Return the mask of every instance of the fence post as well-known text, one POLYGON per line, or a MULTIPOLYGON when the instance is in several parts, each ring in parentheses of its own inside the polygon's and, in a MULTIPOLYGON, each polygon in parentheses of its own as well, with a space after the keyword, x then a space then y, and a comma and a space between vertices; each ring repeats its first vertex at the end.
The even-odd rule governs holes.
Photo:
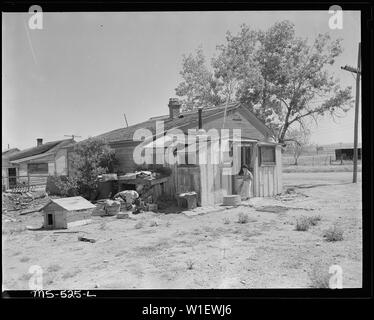
POLYGON ((27 177, 28 179, 28 185, 27 190, 30 191, 30 175, 29 172, 27 177))

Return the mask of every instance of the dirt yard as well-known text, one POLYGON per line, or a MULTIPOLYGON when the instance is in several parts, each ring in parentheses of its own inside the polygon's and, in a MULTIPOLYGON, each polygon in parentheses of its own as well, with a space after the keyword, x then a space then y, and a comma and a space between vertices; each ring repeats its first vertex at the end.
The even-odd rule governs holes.
POLYGON ((360 288, 362 279, 362 229, 361 178, 356 185, 350 183, 352 172, 335 172, 331 173, 291 173, 283 175, 285 188, 290 190, 285 196, 267 199, 253 199, 240 207, 232 208, 219 207, 176 214, 159 214, 148 212, 137 215, 130 219, 117 219, 113 217, 94 217, 90 224, 68 229, 79 233, 58 233, 54 231, 26 231, 26 225, 36 226, 42 223, 41 213, 36 213, 14 217, 16 221, 3 218, 3 289, 27 289, 30 277, 29 268, 34 264, 43 268, 43 289, 85 289, 177 288, 303 288, 316 287, 328 275, 329 265, 339 264, 343 271, 343 286, 360 288), (295 231, 296 220, 302 216, 320 216, 321 220, 306 231, 295 231), (327 242, 322 233, 335 223, 344 232, 342 241, 327 242), (96 239, 95 243, 77 241, 78 236, 96 239), (247 221, 238 222, 239 213, 247 214, 247 221))

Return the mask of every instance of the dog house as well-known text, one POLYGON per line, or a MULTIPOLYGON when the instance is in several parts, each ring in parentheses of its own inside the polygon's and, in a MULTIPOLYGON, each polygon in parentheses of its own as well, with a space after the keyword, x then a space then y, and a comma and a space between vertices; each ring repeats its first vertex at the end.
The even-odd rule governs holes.
POLYGON ((82 197, 78 196, 74 197, 55 199, 51 199, 42 209, 44 217, 44 222, 43 227, 46 229, 67 229, 69 223, 76 221, 90 219, 92 211, 96 206, 82 197))

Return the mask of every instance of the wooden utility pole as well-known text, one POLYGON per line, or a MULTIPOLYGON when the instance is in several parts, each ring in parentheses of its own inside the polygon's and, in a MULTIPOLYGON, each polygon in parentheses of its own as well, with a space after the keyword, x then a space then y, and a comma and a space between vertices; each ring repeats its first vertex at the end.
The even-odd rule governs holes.
POLYGON ((361 43, 360 41, 358 48, 358 56, 357 69, 354 68, 349 66, 341 67, 344 70, 354 73, 356 73, 356 93, 355 106, 354 139, 354 143, 353 164, 353 183, 357 183, 357 168, 358 152, 357 148, 358 142, 358 124, 359 104, 360 88, 361 66, 361 43))

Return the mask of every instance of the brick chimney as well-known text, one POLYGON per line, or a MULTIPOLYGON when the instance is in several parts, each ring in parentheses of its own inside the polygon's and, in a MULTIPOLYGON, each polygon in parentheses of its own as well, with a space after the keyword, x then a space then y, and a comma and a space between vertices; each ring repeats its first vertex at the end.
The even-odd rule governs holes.
POLYGON ((180 101, 176 98, 171 98, 170 97, 168 106, 169 108, 169 115, 170 119, 173 119, 178 118, 179 115, 181 110, 181 105, 180 101))
POLYGON ((39 146, 43 144, 43 139, 41 138, 37 138, 37 146, 39 146))

